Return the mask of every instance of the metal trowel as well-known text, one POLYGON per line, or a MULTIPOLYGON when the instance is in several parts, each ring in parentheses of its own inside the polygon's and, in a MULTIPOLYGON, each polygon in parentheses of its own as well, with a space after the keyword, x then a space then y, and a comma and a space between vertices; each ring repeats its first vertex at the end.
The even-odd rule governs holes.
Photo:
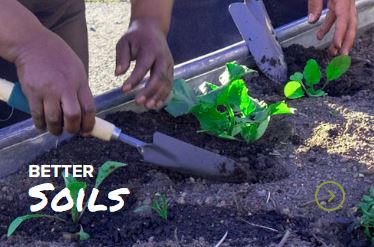
POLYGON ((282 49, 276 38, 273 28, 264 4, 262 0, 245 0, 244 2, 238 3, 234 3, 229 6, 229 11, 239 31, 255 61, 260 70, 271 80, 277 83, 284 83, 287 79, 287 64, 285 63, 284 56, 282 49))
MULTIPOLYGON (((177 171, 193 175, 226 181, 231 181, 233 182, 245 180, 250 177, 249 171, 240 164, 231 159, 200 148, 174 138, 158 132, 154 133, 152 143, 147 143, 125 134, 121 130, 111 123, 105 120, 96 117, 96 122, 91 134, 92 136, 105 141, 118 140, 136 148, 143 157, 143 161, 165 168, 173 169, 177 171)), ((0 78, 0 100, 6 102, 11 106, 26 113, 30 112, 27 99, 22 92, 21 87, 19 83, 12 83, 0 78)))

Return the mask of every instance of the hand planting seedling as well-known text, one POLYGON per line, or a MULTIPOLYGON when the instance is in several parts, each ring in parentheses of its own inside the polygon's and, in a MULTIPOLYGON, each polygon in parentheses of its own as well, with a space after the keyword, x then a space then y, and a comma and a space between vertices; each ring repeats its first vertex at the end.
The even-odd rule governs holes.
POLYGON ((363 227, 365 235, 368 237, 371 242, 372 245, 374 245, 374 187, 373 185, 370 189, 370 194, 368 195, 364 195, 361 202, 358 206, 358 210, 361 215, 359 222, 359 226, 363 227))
MULTIPOLYGON (((66 188, 62 191, 60 193, 67 189, 70 194, 69 198, 73 202, 70 212, 73 224, 78 224, 80 219, 88 205, 89 209, 91 204, 95 205, 94 201, 97 199, 98 189, 104 180, 117 169, 126 166, 126 164, 111 161, 107 161, 99 168, 95 183, 95 186, 92 191, 93 191, 87 203, 86 201, 84 208, 83 206, 83 202, 87 185, 85 181, 79 181, 75 178, 68 174, 65 176, 64 174, 64 180, 66 188), (94 198, 92 203, 90 202, 92 197, 94 198)), ((18 217, 11 222, 8 228, 7 236, 9 237, 13 235, 13 234, 22 223, 29 220, 39 218, 46 218, 63 222, 67 224, 69 223, 66 220, 59 217, 53 215, 39 214, 29 214, 22 216, 18 217)), ((80 231, 76 233, 70 235, 74 238, 76 238, 83 241, 89 239, 90 235, 84 231, 82 225, 80 225, 80 231)), ((115 195, 109 196, 112 200, 118 201, 118 205, 114 206, 118 208, 123 205, 123 201, 119 196, 120 193, 115 195)), ((45 204, 43 199, 39 204, 31 206, 30 210, 33 206, 34 208, 43 203, 45 207, 48 202, 47 199, 45 204)), ((30 211, 35 212, 35 209, 30 211)))
POLYGON ((220 76, 220 80, 224 86, 220 87, 212 83, 206 82, 204 84, 207 93, 199 96, 190 86, 185 80, 175 80, 173 88, 173 97, 165 109, 173 116, 176 117, 186 114, 191 113, 200 121, 201 132, 205 132, 223 138, 231 140, 238 140, 238 136, 248 143, 258 140, 265 132, 268 126, 271 116, 283 114, 293 114, 294 109, 288 107, 285 102, 279 102, 269 105, 264 102, 253 98, 248 95, 248 90, 242 78, 254 72, 245 66, 234 63, 228 63, 226 66, 226 71, 220 76))
POLYGON ((290 76, 290 81, 285 85, 284 89, 284 93, 286 98, 293 99, 304 97, 306 93, 310 97, 319 97, 327 95, 324 90, 329 83, 330 82, 339 78, 348 70, 351 64, 351 58, 346 55, 341 55, 332 59, 328 65, 326 69, 326 81, 322 87, 320 86, 321 78, 321 70, 317 62, 313 59, 309 59, 304 69, 303 73, 297 72, 290 76))
POLYGON ((165 220, 169 219, 168 218, 168 213, 169 199, 165 197, 165 196, 158 192, 156 194, 155 192, 155 197, 152 202, 151 205, 143 205, 133 211, 136 212, 141 212, 146 210, 150 208, 158 214, 158 216, 165 220))

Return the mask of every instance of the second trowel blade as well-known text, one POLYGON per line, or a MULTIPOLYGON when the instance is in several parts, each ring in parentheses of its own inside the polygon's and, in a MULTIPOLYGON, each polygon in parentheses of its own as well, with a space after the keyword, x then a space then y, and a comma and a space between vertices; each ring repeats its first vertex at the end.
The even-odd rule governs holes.
POLYGON ((276 39, 273 29, 262 1, 260 0, 250 0, 245 3, 234 3, 230 5, 229 10, 232 17, 238 29, 246 43, 258 67, 268 78, 277 83, 281 83, 287 81, 287 66, 284 59, 284 55, 281 47, 276 39))

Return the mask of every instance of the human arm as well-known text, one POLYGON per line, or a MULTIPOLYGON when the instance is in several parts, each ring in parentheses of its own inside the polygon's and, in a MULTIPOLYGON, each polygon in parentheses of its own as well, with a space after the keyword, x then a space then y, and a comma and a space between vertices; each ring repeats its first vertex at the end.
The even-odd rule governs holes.
POLYGON ((128 79, 123 83, 123 90, 126 92, 136 87, 150 70, 150 78, 145 87, 139 93, 136 97, 137 103, 143 105, 148 108, 160 108, 167 98, 170 92, 173 78, 173 68, 174 64, 171 53, 167 44, 166 37, 169 30, 173 0, 159 0, 156 5, 155 0, 132 0, 132 10, 129 28, 123 37, 119 40, 116 50, 116 67, 115 74, 119 75, 123 74, 129 69, 131 61, 135 60, 136 64, 134 70, 128 79))
MULTIPOLYGON (((335 31, 334 35, 333 40, 329 48, 329 52, 333 55, 342 54, 348 54, 353 46, 356 37, 358 20, 357 16, 357 12, 355 4, 355 0, 328 0, 328 12, 325 20, 317 34, 317 37, 320 41, 329 31, 335 22, 336 24, 335 31)), ((323 0, 308 0, 308 13, 309 11, 308 19, 310 23, 315 23, 320 18, 323 5, 323 0)))
POLYGON ((61 133, 63 126, 68 132, 75 133, 79 131, 88 132, 93 128, 94 122, 95 110, 93 98, 88 85, 88 81, 85 69, 81 61, 68 45, 58 36, 44 27, 35 16, 17 1, 11 0, 2 0, 0 11, 0 56, 6 60, 16 65, 17 70, 17 74, 23 90, 29 102, 32 117, 37 128, 42 129, 48 128, 51 133, 56 135, 61 133))

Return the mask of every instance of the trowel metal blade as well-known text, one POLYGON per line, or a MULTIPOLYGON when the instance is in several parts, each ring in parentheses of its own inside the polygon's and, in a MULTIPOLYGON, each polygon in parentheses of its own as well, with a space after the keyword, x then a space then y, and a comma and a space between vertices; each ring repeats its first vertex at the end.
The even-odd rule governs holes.
POLYGON ((211 178, 221 179, 232 178, 232 180, 242 180, 248 177, 243 166, 228 158, 192 145, 174 138, 158 132, 153 134, 153 143, 145 145, 142 150, 144 161, 158 165, 162 167, 169 168, 182 172, 194 175, 211 178))
POLYGON ((273 29, 265 8, 261 0, 250 0, 245 3, 234 3, 229 6, 229 11, 241 35, 245 41, 257 65, 266 76, 271 80, 279 84, 285 82, 287 79, 287 64, 285 63, 283 51, 276 39, 273 29))

